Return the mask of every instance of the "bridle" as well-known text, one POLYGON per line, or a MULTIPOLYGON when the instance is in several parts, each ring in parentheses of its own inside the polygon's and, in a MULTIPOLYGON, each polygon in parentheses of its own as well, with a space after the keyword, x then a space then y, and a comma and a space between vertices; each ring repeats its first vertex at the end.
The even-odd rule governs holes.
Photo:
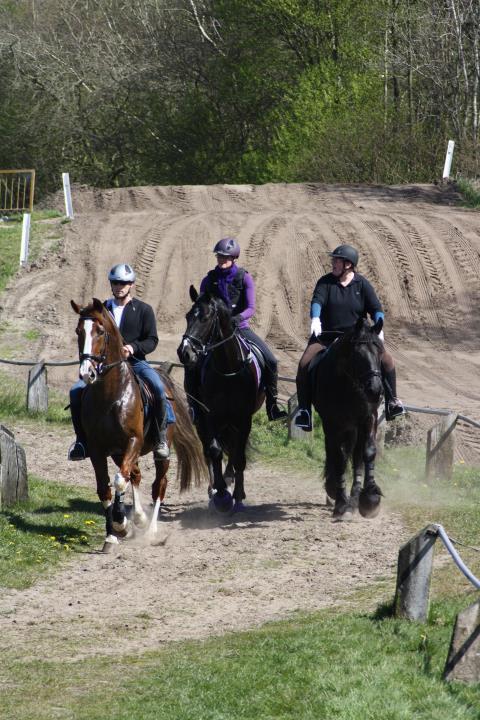
MULTIPOLYGON (((359 386, 363 390, 365 390, 365 386, 369 380, 375 377, 382 378, 382 374, 380 370, 370 370, 359 375, 355 376, 344 370, 345 375, 355 384, 359 386)), ((358 339, 351 338, 347 339, 344 339, 344 342, 353 345, 366 344, 364 345, 370 344, 371 341, 367 339, 358 339)))
MULTIPOLYGON (((104 331, 104 342, 101 354, 83 353, 79 353, 79 362, 80 366, 85 360, 90 360, 92 368, 91 384, 100 379, 112 368, 120 365, 127 361, 123 358, 112 363, 105 364, 110 336, 109 331, 104 331)), ((81 320, 99 321, 93 316, 81 316, 81 320)))
POLYGON ((207 338, 207 342, 205 343, 199 338, 189 333, 184 333, 182 337, 182 341, 188 341, 199 355, 203 355, 205 356, 212 350, 223 345, 236 336, 237 332, 237 328, 234 328, 232 333, 227 337, 215 342, 208 342, 208 339, 214 337, 216 333, 222 333, 218 321, 218 310, 215 305, 215 313, 207 338))

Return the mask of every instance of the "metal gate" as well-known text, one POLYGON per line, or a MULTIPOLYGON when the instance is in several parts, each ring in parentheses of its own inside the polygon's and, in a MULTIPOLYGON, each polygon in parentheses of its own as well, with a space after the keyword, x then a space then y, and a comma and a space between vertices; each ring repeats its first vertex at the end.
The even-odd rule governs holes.
POLYGON ((31 169, 17 169, 15 170, 0 170, 0 212, 4 213, 21 212, 25 211, 32 212, 33 208, 35 181, 35 170, 31 169))

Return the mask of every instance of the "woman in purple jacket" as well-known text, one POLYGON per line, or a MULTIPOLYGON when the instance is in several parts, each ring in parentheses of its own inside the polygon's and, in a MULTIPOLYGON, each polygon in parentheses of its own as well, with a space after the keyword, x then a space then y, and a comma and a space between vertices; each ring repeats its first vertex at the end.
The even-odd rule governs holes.
POLYGON ((277 360, 268 346, 249 326, 249 321, 255 312, 255 288, 253 278, 247 271, 236 264, 240 251, 240 246, 235 239, 227 237, 217 242, 213 250, 217 260, 217 266, 204 277, 200 286, 200 293, 208 291, 213 295, 224 300, 232 312, 234 322, 238 329, 240 335, 248 342, 259 348, 265 358, 264 381, 266 397, 266 409, 269 420, 276 420, 287 417, 287 413, 278 407, 277 394, 278 365, 277 360))

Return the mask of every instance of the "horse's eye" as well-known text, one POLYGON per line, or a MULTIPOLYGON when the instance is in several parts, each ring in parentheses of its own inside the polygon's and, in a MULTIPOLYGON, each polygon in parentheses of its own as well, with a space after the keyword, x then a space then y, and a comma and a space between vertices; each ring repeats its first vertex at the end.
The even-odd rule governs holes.
POLYGON ((105 331, 103 327, 98 327, 97 332, 98 335, 103 336, 105 333, 105 331))

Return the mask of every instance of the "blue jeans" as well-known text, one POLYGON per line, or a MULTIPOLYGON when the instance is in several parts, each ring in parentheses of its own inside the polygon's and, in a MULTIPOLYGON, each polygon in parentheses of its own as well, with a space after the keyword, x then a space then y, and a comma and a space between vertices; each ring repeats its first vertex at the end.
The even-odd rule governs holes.
MULTIPOLYGON (((140 378, 146 382, 151 389, 154 395, 154 407, 155 413, 159 427, 162 428, 167 424, 175 423, 175 415, 171 406, 167 401, 163 383, 159 375, 149 364, 146 360, 139 360, 134 358, 129 360, 133 371, 140 378)), ((86 386, 85 382, 80 379, 70 388, 70 407, 73 427, 78 439, 85 444, 86 440, 81 421, 81 400, 83 391, 86 386)))

